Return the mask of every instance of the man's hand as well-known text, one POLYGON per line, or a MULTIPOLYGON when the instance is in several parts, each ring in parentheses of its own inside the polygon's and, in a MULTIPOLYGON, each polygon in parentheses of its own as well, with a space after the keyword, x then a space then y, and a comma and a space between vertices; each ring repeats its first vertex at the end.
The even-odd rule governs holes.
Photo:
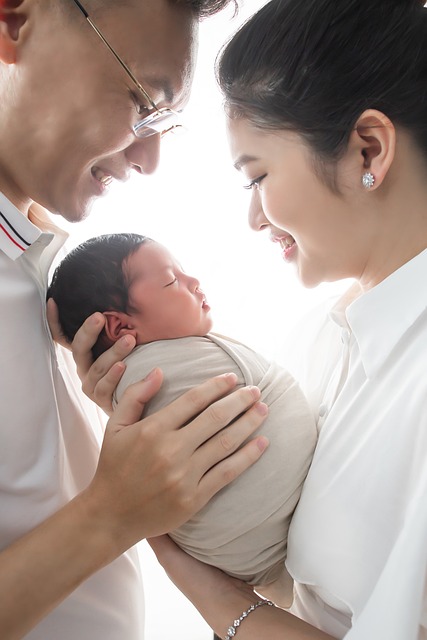
POLYGON ((64 348, 71 349, 71 346, 68 340, 64 334, 59 320, 58 307, 52 297, 47 300, 47 307, 46 311, 47 315, 47 319, 53 340, 58 344, 64 347, 64 348))
POLYGON ((83 392, 111 417, 113 409, 112 404, 113 393, 125 370, 123 360, 132 350, 135 346, 135 339, 131 336, 124 336, 109 349, 94 361, 91 351, 105 325, 105 319, 102 313, 95 313, 87 319, 77 332, 71 345, 64 335, 58 317, 57 304, 50 298, 47 304, 47 317, 53 340, 62 346, 71 350, 77 367, 77 372, 82 384, 83 392))
POLYGON ((146 380, 132 385, 125 392, 107 426, 97 472, 85 496, 91 517, 118 547, 117 554, 142 538, 161 534, 180 526, 205 505, 213 495, 239 475, 259 458, 269 442, 263 436, 255 438, 241 448, 242 443, 254 433, 266 417, 267 407, 259 401, 260 391, 254 387, 246 387, 230 393, 236 384, 236 376, 232 374, 216 377, 189 391, 166 407, 141 421, 139 419, 148 396, 159 386, 159 370, 155 370, 146 380))

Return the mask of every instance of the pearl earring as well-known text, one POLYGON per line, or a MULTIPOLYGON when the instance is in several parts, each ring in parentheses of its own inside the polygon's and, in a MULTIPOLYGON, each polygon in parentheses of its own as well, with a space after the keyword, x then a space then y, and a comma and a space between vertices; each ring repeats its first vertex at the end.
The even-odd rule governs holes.
POLYGON ((374 184, 375 180, 375 178, 373 174, 369 172, 365 172, 362 177, 362 182, 363 186, 367 189, 371 189, 374 184))

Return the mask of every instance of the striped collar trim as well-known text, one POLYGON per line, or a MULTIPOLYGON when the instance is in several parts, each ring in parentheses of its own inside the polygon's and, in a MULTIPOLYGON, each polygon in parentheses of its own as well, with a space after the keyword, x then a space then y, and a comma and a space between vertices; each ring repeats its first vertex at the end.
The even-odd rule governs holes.
POLYGON ((41 235, 42 231, 37 227, 23 214, 0 192, 0 250, 4 252, 10 259, 15 260, 23 254, 41 235))

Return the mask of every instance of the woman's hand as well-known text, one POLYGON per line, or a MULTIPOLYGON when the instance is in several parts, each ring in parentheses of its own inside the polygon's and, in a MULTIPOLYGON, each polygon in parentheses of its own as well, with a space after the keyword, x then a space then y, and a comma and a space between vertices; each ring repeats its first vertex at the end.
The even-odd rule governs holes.
MULTIPOLYGON (((230 625, 245 611, 260 598, 248 584, 230 577, 216 568, 198 561, 180 549, 168 536, 164 536, 148 539, 149 543, 169 577, 194 605, 219 637, 224 638, 230 625)), ((284 610, 277 607, 264 606, 259 607, 243 620, 238 630, 238 640, 256 640, 267 638, 271 640, 328 640, 333 640, 332 636, 327 635, 284 610)))
POLYGON ((98 358, 94 362, 92 354, 92 348, 95 344, 105 324, 105 319, 102 313, 95 313, 87 319, 77 332, 71 345, 64 335, 58 317, 57 304, 50 298, 47 303, 47 317, 53 340, 62 346, 71 350, 76 364, 78 375, 82 383, 83 392, 111 417, 113 409, 112 404, 113 394, 125 370, 123 360, 132 350, 135 346, 135 339, 131 336, 124 336, 98 358))
MULTIPOLYGON (((239 593, 245 598, 244 602, 248 605, 256 602, 260 599, 249 584, 230 577, 222 571, 210 565, 204 563, 194 558, 181 549, 167 534, 147 540, 154 552, 159 562, 165 570, 168 576, 181 592, 201 611, 203 616, 211 620, 210 624, 217 634, 221 636, 225 635, 226 624, 230 622, 232 614, 225 618, 225 624, 221 626, 220 624, 215 625, 215 621, 218 617, 217 603, 219 596, 226 601, 235 593, 239 593)), ((238 609, 234 610, 234 616, 238 609)))
MULTIPOLYGON (((250 585, 239 580, 232 578, 220 570, 210 565, 203 563, 189 555, 177 546, 167 534, 159 537, 147 539, 149 543, 168 576, 181 592, 189 599, 220 638, 224 638, 228 628, 235 619, 252 604, 260 600, 259 596, 255 593, 250 585)), ((262 633, 256 639, 269 637, 267 633, 262 633)), ((244 626, 239 631, 243 639, 244 626)))

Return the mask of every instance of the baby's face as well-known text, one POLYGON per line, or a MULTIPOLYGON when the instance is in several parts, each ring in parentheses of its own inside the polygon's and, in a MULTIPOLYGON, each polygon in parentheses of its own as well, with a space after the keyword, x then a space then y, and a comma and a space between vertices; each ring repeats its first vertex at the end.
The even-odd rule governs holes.
POLYGON ((129 320, 136 332, 137 345, 163 339, 169 339, 194 335, 199 336, 206 335, 212 328, 210 309, 204 294, 199 287, 199 281, 183 272, 181 267, 165 247, 151 240, 143 244, 126 262, 124 268, 128 283, 129 320))

